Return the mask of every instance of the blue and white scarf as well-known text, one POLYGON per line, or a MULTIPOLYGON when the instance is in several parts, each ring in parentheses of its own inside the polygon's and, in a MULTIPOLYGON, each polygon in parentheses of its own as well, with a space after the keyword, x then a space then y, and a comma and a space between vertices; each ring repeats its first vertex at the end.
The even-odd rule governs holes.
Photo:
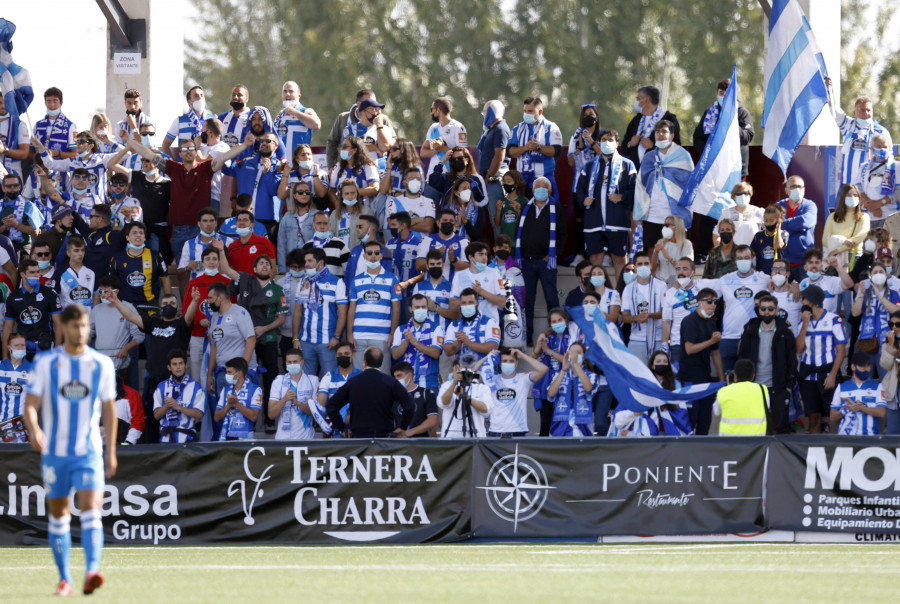
MULTIPOLYGON (((556 209, 555 204, 552 200, 548 199, 546 203, 550 214, 550 234, 547 267, 549 269, 557 269, 556 244, 556 231, 557 227, 556 218, 556 209)), ((516 259, 521 265, 521 247, 522 243, 521 239, 526 218, 531 208, 534 207, 537 216, 537 208, 533 198, 526 205, 521 215, 516 238, 516 259)))
MULTIPOLYGON (((621 174, 623 163, 623 157, 615 150, 610 159, 610 174, 607 189, 607 194, 614 193, 618 193, 618 181, 621 174)), ((595 187, 601 176, 601 165, 605 171, 606 163, 602 157, 598 157, 595 162, 591 172, 588 190, 588 197, 595 198, 595 187)))
POLYGON ((718 121, 721 108, 718 101, 716 101, 708 108, 704 116, 702 126, 704 135, 710 136, 718 121))
POLYGON ((190 121, 194 128, 195 133, 194 137, 200 136, 202 132, 205 121, 201 116, 197 115, 197 114, 192 107, 188 112, 188 117, 190 121))
POLYGON ((893 194, 895 175, 895 162, 894 158, 889 156, 888 160, 884 162, 878 162, 872 159, 863 164, 861 180, 864 187, 870 176, 870 172, 874 172, 879 167, 883 166, 882 181, 880 192, 883 197, 889 197, 893 194))
MULTIPOLYGON (((434 359, 420 351, 413 345, 409 344, 406 351, 403 356, 402 360, 409 363, 414 369, 414 378, 417 384, 422 379, 429 375, 434 359)), ((402 337, 408 328, 416 335, 416 339, 423 345, 437 347, 435 343, 433 333, 438 323, 428 318, 418 330, 412 318, 400 331, 402 337)))
POLYGON ((304 305, 309 312, 317 312, 321 303, 321 292, 318 283, 328 275, 330 271, 326 266, 315 275, 311 277, 302 277, 296 299, 296 303, 304 305), (307 288, 305 286, 307 283, 311 286, 307 288))
POLYGON ((590 394, 586 392, 581 380, 575 373, 573 369, 569 369, 565 373, 561 381, 554 403, 554 408, 551 421, 567 423, 574 428, 578 425, 591 425, 593 421, 592 399, 590 394))
POLYGON ((656 125, 665 113, 667 111, 661 106, 657 106, 657 108, 651 116, 642 115, 638 127, 638 131, 643 138, 651 138, 656 125))
POLYGON ((561 362, 556 360, 550 356, 548 350, 552 350, 561 355, 565 355, 569 348, 571 335, 568 329, 561 334, 553 333, 546 337, 545 345, 540 360, 543 364, 549 368, 543 379, 535 384, 532 388, 532 396, 536 401, 547 398, 547 392, 551 383, 554 381, 561 370, 562 366, 561 362))

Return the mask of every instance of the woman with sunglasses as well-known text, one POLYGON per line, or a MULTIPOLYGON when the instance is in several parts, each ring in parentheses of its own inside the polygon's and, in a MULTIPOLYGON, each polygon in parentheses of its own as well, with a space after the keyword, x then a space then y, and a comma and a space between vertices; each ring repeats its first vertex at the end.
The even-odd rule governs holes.
POLYGON ((577 182, 577 176, 586 165, 600 154, 599 142, 601 131, 598 115, 595 104, 591 103, 581 106, 579 125, 570 139, 567 159, 570 166, 574 168, 573 193, 577 182))
POLYGON ((307 183, 313 195, 312 202, 320 209, 327 207, 327 185, 322 179, 327 179, 323 167, 314 162, 312 150, 309 144, 299 144, 294 150, 292 156, 292 162, 284 162, 282 177, 278 187, 277 195, 283 201, 288 202, 289 191, 293 195, 293 186, 300 181, 307 183))
POLYGON ((879 364, 884 377, 881 383, 884 391, 884 397, 887 405, 885 434, 900 434, 900 390, 898 385, 900 374, 900 312, 892 312, 889 321, 889 330, 882 345, 879 364))
POLYGON ((291 250, 302 248, 305 243, 313 239, 313 216, 315 212, 312 211, 312 189, 309 183, 305 181, 299 181, 291 185, 291 194, 286 203, 286 214, 280 218, 277 242, 277 265, 279 274, 287 272, 286 257, 291 250))
POLYGON ((458 191, 460 181, 467 183, 470 197, 465 203, 473 203, 468 220, 470 225, 467 229, 469 233, 470 240, 477 240, 481 232, 482 222, 482 213, 478 210, 487 204, 486 188, 483 178, 478 174, 475 163, 468 149, 464 147, 455 147, 447 153, 428 178, 428 184, 442 195, 438 207, 450 207, 454 192, 458 191))

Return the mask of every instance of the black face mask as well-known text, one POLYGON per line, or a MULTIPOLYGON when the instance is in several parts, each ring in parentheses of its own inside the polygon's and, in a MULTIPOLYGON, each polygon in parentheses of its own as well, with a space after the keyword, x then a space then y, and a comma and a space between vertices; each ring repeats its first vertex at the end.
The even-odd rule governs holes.
POLYGON ((438 115, 432 114, 432 121, 436 123, 437 122, 439 122, 440 118, 440 116, 438 115))
POLYGON ((244 108, 245 104, 245 103, 238 101, 231 101, 230 104, 233 110, 238 111, 242 110, 244 108))
POLYGON ((140 112, 140 110, 133 110, 135 111, 130 110, 126 110, 126 114, 129 115, 135 116, 139 114, 140 112))
POLYGON ((432 279, 437 279, 443 276, 443 267, 428 267, 428 273, 432 279))
POLYGON ((352 357, 346 356, 336 357, 337 365, 341 368, 345 369, 351 366, 352 361, 352 357))
POLYGON ((658 365, 653 365, 652 370, 656 375, 661 376, 666 375, 669 371, 670 365, 666 364, 658 365))
POLYGON ((201 141, 203 144, 207 144, 208 142, 208 132, 205 131, 201 133, 201 141))
POLYGON ((454 227, 453 223, 446 222, 440 224, 440 232, 445 235, 452 235, 454 231, 454 227))
POLYGON ((729 233, 727 232, 725 233, 720 233, 720 238, 722 243, 727 244, 731 243, 733 239, 733 233, 729 233))
POLYGON ((597 119, 592 116, 585 116, 582 120, 581 124, 583 128, 588 129, 592 128, 597 123, 597 119))
POLYGON ((466 166, 465 159, 461 158, 455 158, 450 161, 451 168, 458 173, 464 171, 466 166))
POLYGON ((389 231, 392 237, 395 238, 397 237, 399 233, 399 229, 395 228, 390 228, 389 231))
POLYGON ((209 303, 208 306, 210 311, 214 313, 218 313, 220 310, 220 306, 219 304, 215 304, 209 303))
POLYGON ((174 318, 177 314, 177 308, 170 305, 166 305, 161 308, 160 312, 161 316, 165 319, 170 319, 174 318))
POLYGON ((4 193, 7 200, 14 200, 18 198, 21 192, 21 189, 13 191, 7 191, 4 193))
POLYGON ((762 323, 767 324, 767 325, 772 323, 775 319, 776 318, 774 314, 770 315, 764 315, 757 313, 762 323))
POLYGON ((515 190, 515 184, 511 184, 503 183, 502 186, 504 192, 508 194, 515 190))
POLYGON ((505 261, 510 255, 510 251, 505 249, 500 249, 495 252, 496 257, 501 260, 505 261))

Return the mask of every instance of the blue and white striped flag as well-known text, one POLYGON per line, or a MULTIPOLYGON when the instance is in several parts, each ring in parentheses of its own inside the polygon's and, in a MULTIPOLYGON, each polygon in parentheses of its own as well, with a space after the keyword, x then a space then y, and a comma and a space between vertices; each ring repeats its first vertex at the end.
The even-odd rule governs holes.
POLYGON ((626 409, 637 412, 643 412, 668 403, 698 400, 715 394, 725 383, 721 382, 693 385, 670 391, 663 388, 659 383, 649 367, 642 363, 626 346, 616 325, 608 321, 602 312, 594 312, 594 324, 586 323, 581 307, 569 308, 572 317, 582 328, 586 335, 586 358, 602 370, 607 379, 614 396, 619 402, 618 410, 626 409), (587 336, 593 332, 593 339, 589 340, 587 336))
POLYGON ((736 65, 734 65, 730 84, 725 93, 718 119, 697 163, 683 191, 679 206, 690 207, 692 211, 718 220, 724 210, 734 204, 730 192, 741 180, 742 164, 738 116, 736 65))
POLYGON ((826 76, 824 61, 808 21, 796 0, 774 0, 769 22, 769 45, 766 62, 765 76, 766 88, 764 110, 761 122, 764 129, 763 152, 777 164, 785 175, 795 150, 813 123, 827 104, 827 92, 824 80, 826 76))
POLYGON ((6 110, 13 118, 17 118, 26 112, 34 97, 30 76, 28 71, 13 62, 11 52, 13 47, 11 39, 16 30, 16 25, 0 17, 0 88, 5 104, 6 110))

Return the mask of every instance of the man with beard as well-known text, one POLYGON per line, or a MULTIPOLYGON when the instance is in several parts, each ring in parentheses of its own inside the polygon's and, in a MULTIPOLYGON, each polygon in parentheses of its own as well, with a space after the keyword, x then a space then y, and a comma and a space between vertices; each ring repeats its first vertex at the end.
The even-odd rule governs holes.
POLYGON ((236 84, 232 91, 230 104, 232 109, 219 115, 218 118, 222 123, 223 127, 222 137, 222 141, 232 147, 237 145, 244 140, 249 129, 248 125, 249 111, 248 107, 249 97, 249 90, 244 84, 236 84))
POLYGON ((148 124, 153 125, 150 116, 146 114, 142 111, 142 103, 141 92, 136 89, 127 89, 124 94, 125 112, 125 118, 117 123, 116 131, 120 136, 120 141, 125 144, 125 138, 132 135, 133 131, 141 131, 144 124, 148 124), (124 130, 125 137, 121 136, 124 130))
MULTIPOLYGON (((274 242, 276 241, 282 201, 276 193, 282 177, 280 162, 275 157, 275 153, 279 146, 279 139, 274 132, 263 132, 259 140, 259 151, 250 157, 244 157, 223 169, 223 173, 236 179, 237 195, 247 194, 252 197, 250 209, 255 215, 255 220, 266 226, 269 239, 274 242)), ((254 112, 254 123, 258 113, 254 112)))

